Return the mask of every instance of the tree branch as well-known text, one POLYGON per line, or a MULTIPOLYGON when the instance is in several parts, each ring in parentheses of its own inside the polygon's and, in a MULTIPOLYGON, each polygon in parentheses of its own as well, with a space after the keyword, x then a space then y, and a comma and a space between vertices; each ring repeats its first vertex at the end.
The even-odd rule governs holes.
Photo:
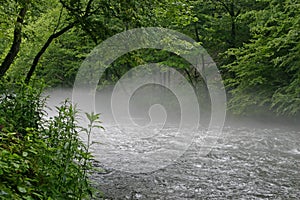
POLYGON ((192 76, 191 75, 187 69, 185 67, 184 70, 188 77, 190 81, 190 82, 194 89, 196 88, 194 83, 193 80, 192 76))
POLYGON ((58 20, 57 24, 53 32, 53 34, 56 32, 60 24, 61 19, 63 11, 63 5, 62 8, 61 8, 58 20))
POLYGON ((3 77, 6 72, 10 67, 18 53, 20 49, 20 46, 22 38, 22 28, 25 16, 28 9, 28 6, 30 2, 29 0, 28 0, 26 1, 25 1, 23 6, 20 11, 18 15, 14 31, 14 36, 12 45, 2 64, 1 63, 0 72, 0 77, 3 77))
POLYGON ((91 5, 93 2, 93 0, 89 0, 86 7, 84 15, 84 17, 87 17, 89 14, 91 9, 91 5))
POLYGON ((30 69, 26 76, 25 83, 27 83, 28 84, 34 72, 39 61, 41 57, 50 45, 52 41, 56 38, 60 36, 69 30, 74 27, 75 23, 72 23, 62 29, 58 32, 51 35, 46 42, 39 52, 37 54, 34 59, 30 69))
POLYGON ((221 0, 215 0, 218 2, 224 7, 227 12, 231 15, 231 11, 227 5, 221 0))

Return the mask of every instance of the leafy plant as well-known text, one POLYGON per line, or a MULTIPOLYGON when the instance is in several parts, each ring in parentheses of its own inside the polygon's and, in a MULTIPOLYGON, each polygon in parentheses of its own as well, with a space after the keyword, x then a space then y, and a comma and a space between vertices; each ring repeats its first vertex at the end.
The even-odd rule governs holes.
POLYGON ((89 113, 85 113, 86 116, 89 122, 87 128, 82 128, 82 130, 87 136, 87 140, 86 151, 88 154, 91 145, 92 145, 96 142, 91 141, 91 138, 92 130, 97 128, 99 129, 103 129, 104 131, 104 127, 99 124, 103 123, 99 120, 100 114, 96 114, 93 112, 89 113))
POLYGON ((92 156, 89 150, 91 143, 85 145, 79 136, 82 130, 87 133, 89 139, 93 128, 100 127, 99 114, 86 114, 90 122, 87 128, 81 127, 77 125, 77 112, 75 107, 67 100, 60 106, 56 108, 58 115, 46 120, 42 111, 42 107, 44 100, 40 98, 40 93, 36 93, 34 88, 20 84, 18 89, 16 86, 13 91, 6 85, 2 85, 2 91, 6 91, 5 95, 12 95, 14 98, 7 98, 4 95, 0 102, 0 106, 5 109, 8 104, 10 111, 7 115, 1 108, 0 149, 0 199, 88 199, 92 197, 94 191, 88 176, 92 169, 92 156), (26 114, 27 103, 31 101, 34 103, 34 109, 27 110, 33 115, 26 114), (28 120, 20 127, 17 126, 19 120, 28 120), (11 113, 20 116, 25 112, 27 118, 15 117, 11 113), (23 102, 24 107, 18 105, 23 102))
POLYGON ((43 120, 42 121, 42 116, 45 115, 43 108, 45 104, 45 99, 42 99, 41 96, 44 86, 45 87, 43 83, 39 82, 34 83, 31 85, 26 85, 21 82, 13 83, 8 81, 2 80, 0 83, 0 124, 5 130, 10 131, 14 131, 20 134, 26 133, 26 128, 39 128, 43 120))

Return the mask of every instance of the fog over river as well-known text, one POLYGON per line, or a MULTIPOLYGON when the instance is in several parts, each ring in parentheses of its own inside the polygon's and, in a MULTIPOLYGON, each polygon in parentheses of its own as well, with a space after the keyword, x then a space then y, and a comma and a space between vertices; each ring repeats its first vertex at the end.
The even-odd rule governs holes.
MULTIPOLYGON (((101 118, 105 131, 98 130, 93 135, 93 140, 101 143, 91 148, 96 159, 95 166, 103 168, 101 172, 95 172, 92 177, 97 188, 103 192, 105 199, 118 199, 122 200, 129 199, 215 199, 300 199, 300 128, 295 125, 291 125, 287 123, 260 121, 251 120, 251 123, 245 119, 235 120, 229 119, 225 124, 222 135, 217 139, 216 144, 208 154, 202 155, 201 150, 203 145, 201 135, 206 129, 183 130, 189 133, 194 133, 191 142, 181 138, 176 140, 178 134, 176 117, 162 127, 159 121, 141 129, 136 126, 121 126, 113 122, 110 110, 109 103, 103 104, 99 102, 108 102, 109 96, 98 96, 96 100, 96 111, 102 113, 101 118)), ((56 90, 49 92, 51 96, 48 105, 52 107, 71 95, 71 91, 56 90)), ((137 124, 143 123, 142 116, 136 114, 137 124)), ((55 114, 50 111, 50 115, 55 114)))

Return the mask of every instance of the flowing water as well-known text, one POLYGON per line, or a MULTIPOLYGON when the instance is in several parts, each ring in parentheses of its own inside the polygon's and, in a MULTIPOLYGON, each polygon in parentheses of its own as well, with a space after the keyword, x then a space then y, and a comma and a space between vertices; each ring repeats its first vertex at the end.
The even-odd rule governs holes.
MULTIPOLYGON (((185 146, 188 141, 171 139, 176 137, 176 132, 171 126, 158 133, 148 135, 150 130, 156 132, 156 127, 149 127, 143 130, 132 127, 126 127, 126 131, 132 133, 130 138, 114 125, 104 121, 105 132, 93 135, 92 139, 101 142, 92 148, 95 159, 94 165, 99 168, 99 172, 94 172, 91 177, 96 187, 101 191, 94 199, 114 199, 118 200, 135 199, 154 199, 181 200, 188 199, 300 199, 300 127, 291 128, 287 126, 283 127, 275 123, 268 126, 264 124, 232 124, 228 123, 223 129, 223 133, 209 153, 204 156, 198 152, 202 145, 197 137, 193 138, 190 146, 185 146), (169 150, 174 154, 165 154, 160 158, 160 154, 156 154, 148 161, 139 158, 159 150, 160 153, 169 150), (139 169, 145 167, 150 169, 138 174, 139 170, 121 170, 125 169, 139 169), (141 140, 132 140, 136 135, 141 140)), ((51 100, 52 105, 56 105, 67 96, 57 93, 60 98, 51 100)), ((110 117, 104 115, 101 119, 106 119, 110 117)), ((104 106, 101 111, 105 112, 104 106)))
MULTIPOLYGON (((280 128, 256 128, 236 127, 225 126, 223 136, 218 140, 217 144, 207 156, 200 156, 198 152, 197 140, 196 139, 186 152, 173 163, 163 168, 147 173, 129 173, 112 169, 108 166, 110 161, 106 161, 104 166, 96 161, 95 165, 104 168, 103 172, 93 173, 93 179, 97 187, 105 194, 104 199, 198 199, 300 199, 300 131, 280 128)), ((107 133, 114 134, 110 127, 107 127, 107 133)), ((115 160, 110 164, 116 166, 115 160)), ((146 142, 142 145, 152 144, 146 142)), ((101 151, 97 153, 101 156, 101 151)), ((117 144, 114 148, 118 149, 117 144)))

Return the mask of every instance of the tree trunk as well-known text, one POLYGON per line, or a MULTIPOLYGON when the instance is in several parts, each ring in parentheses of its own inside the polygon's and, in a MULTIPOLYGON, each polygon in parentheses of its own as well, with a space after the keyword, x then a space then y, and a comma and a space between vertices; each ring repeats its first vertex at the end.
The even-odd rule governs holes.
POLYGON ((232 2, 230 6, 231 12, 230 11, 231 19, 231 42, 230 46, 231 48, 235 48, 236 46, 236 18, 238 14, 235 13, 235 7, 233 3, 232 2))
POLYGON ((231 20, 231 37, 230 48, 235 48, 236 46, 236 28, 235 17, 232 17, 231 20))
POLYGON ((28 6, 30 1, 28 0, 26 1, 25 1, 23 6, 20 11, 18 15, 14 31, 14 36, 12 45, 2 64, 1 63, 0 72, 0 78, 3 77, 6 72, 10 67, 17 55, 20 49, 21 40, 22 36, 22 28, 25 16, 28 9, 28 6))
POLYGON ((73 27, 74 27, 75 23, 73 23, 65 27, 58 32, 55 33, 50 36, 44 45, 41 49, 37 54, 34 59, 30 69, 26 76, 25 83, 27 83, 28 84, 34 72, 39 61, 41 57, 50 45, 52 41, 56 38, 60 36, 69 30, 73 27))

